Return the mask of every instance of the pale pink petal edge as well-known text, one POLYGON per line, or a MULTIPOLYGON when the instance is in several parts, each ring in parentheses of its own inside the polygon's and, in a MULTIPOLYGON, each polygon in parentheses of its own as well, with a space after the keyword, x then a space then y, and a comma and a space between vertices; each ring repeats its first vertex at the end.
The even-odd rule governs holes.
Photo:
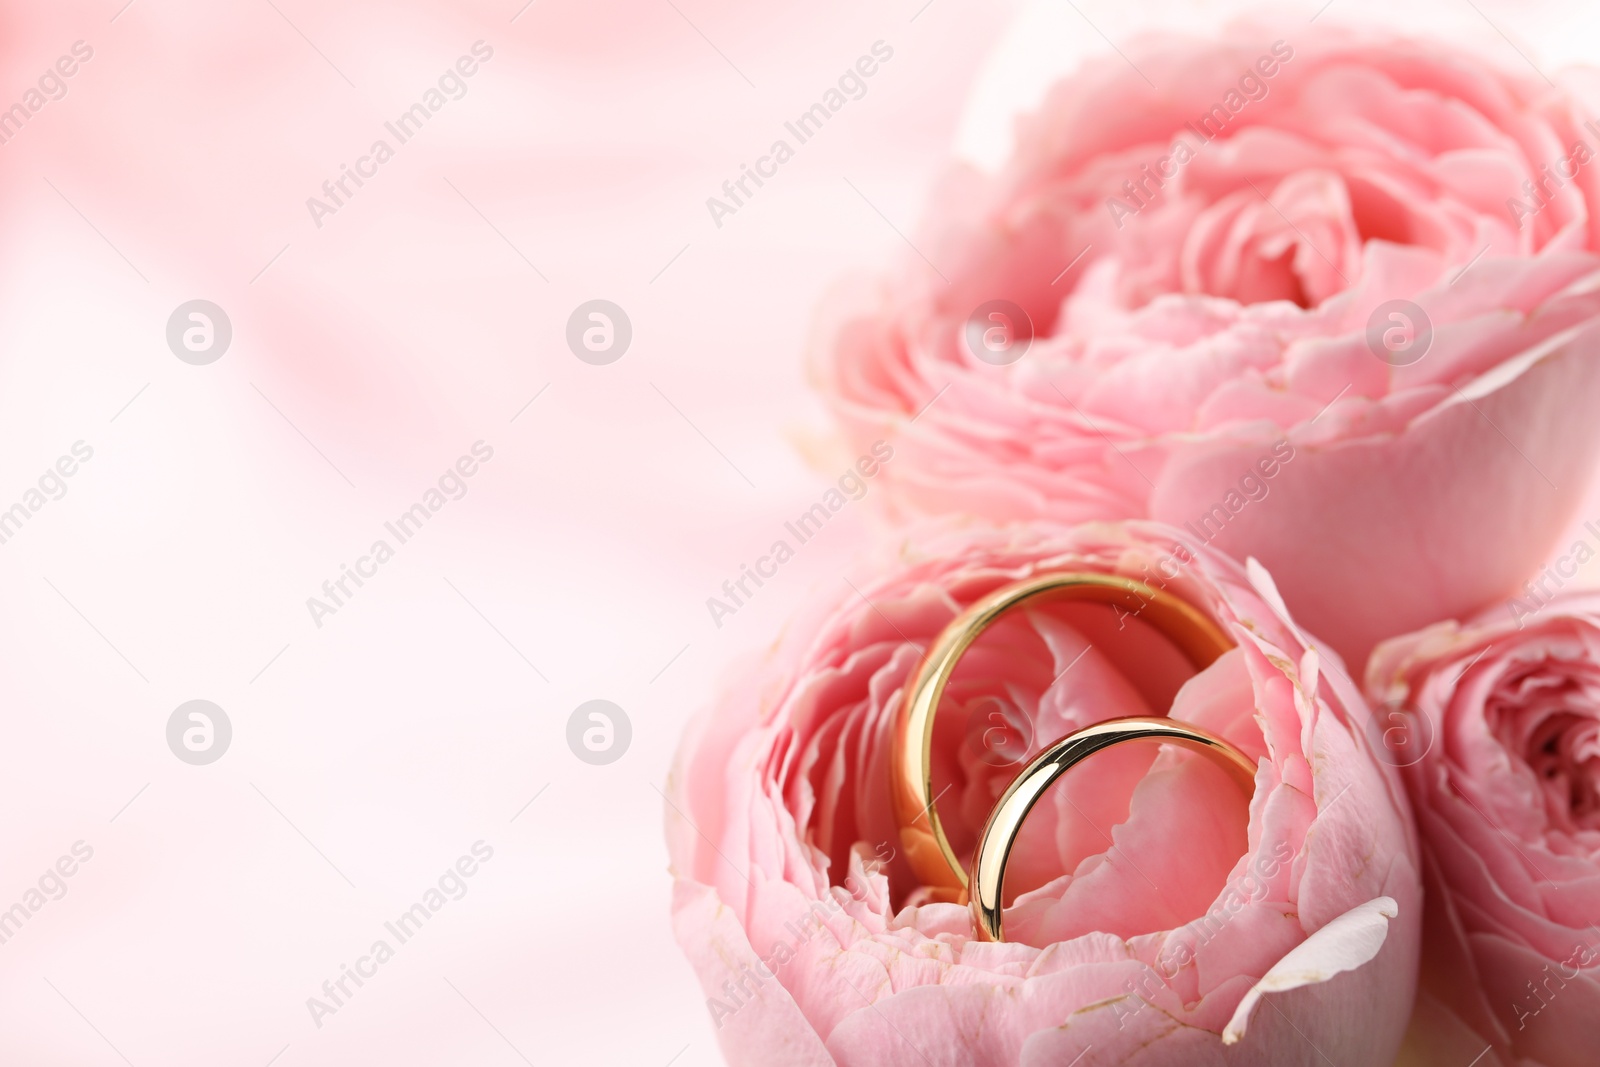
POLYGON ((1388 937, 1389 921, 1399 914, 1398 902, 1387 896, 1380 896, 1358 906, 1330 921, 1285 955, 1245 994, 1222 1035, 1223 1043, 1230 1045, 1238 1042, 1245 1034, 1249 1018, 1257 1002, 1268 993, 1281 992, 1326 981, 1340 973, 1358 968, 1374 958, 1388 937))

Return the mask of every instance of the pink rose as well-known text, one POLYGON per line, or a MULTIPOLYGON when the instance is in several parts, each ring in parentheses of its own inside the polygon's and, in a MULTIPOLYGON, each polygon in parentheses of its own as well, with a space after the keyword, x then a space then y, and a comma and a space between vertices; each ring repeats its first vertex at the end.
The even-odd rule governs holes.
POLYGON ((1246 569, 1166 526, 1138 524, 943 531, 806 622, 689 729, 670 781, 667 817, 677 937, 698 972, 725 1056, 735 1065, 1262 1064, 1388 1064, 1410 1013, 1420 933, 1420 884, 1404 791, 1373 754, 1369 717, 1356 686, 1291 623, 1264 570, 1246 569), (1173 649, 1134 616, 1103 605, 1064 605, 1015 614, 987 633, 960 664, 936 726, 933 774, 941 816, 957 850, 969 850, 992 803, 1024 758, 1070 730, 1117 715, 1167 712, 1222 734, 1259 762, 1250 803, 1210 763, 1143 745, 1105 753, 1072 770, 1032 813, 1007 881, 1016 889, 1004 943, 977 942, 967 907, 925 901, 904 861, 890 807, 888 764, 896 707, 924 648, 964 605, 1010 580, 1066 568, 1122 573, 1162 586, 1212 614, 1239 645, 1192 678, 1173 649))
POLYGON ((1600 1032, 1600 624, 1600 592, 1529 599, 1496 608, 1463 626, 1448 622, 1380 645, 1370 663, 1368 684, 1375 706, 1382 705, 1403 763, 1423 851, 1427 904, 1423 979, 1414 1033, 1421 1063, 1462 1065, 1491 1045, 1482 1067, 1517 1064, 1568 1067, 1594 1064, 1600 1032))
POLYGON ((1353 36, 1322 25, 1290 34, 1237 26, 1223 43, 1147 39, 1064 80, 1018 129, 1015 155, 998 175, 954 174, 897 275, 877 287, 859 286, 828 312, 814 374, 852 438, 891 440, 898 457, 886 476, 901 510, 1067 521, 1151 517, 1188 530, 1239 559, 1255 557, 1271 570, 1296 618, 1358 667, 1376 640, 1503 600, 1546 555, 1569 520, 1600 446, 1599 256, 1600 126, 1530 69, 1501 70, 1436 43, 1353 36))

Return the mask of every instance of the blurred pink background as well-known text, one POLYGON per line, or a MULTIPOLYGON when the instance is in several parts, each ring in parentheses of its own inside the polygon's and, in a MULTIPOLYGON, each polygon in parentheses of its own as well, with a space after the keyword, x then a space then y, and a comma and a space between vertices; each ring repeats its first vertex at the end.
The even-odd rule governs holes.
MULTIPOLYGON (((0 1062, 40 1065, 720 1063, 703 996, 671 938, 660 788, 682 726, 738 657, 765 648, 807 599, 834 594, 873 533, 870 500, 847 510, 720 628, 705 605, 849 464, 806 387, 802 360, 815 306, 827 287, 903 253, 939 171, 953 155, 987 164, 1006 151, 1009 115, 1076 59, 1154 25, 1212 30, 1237 4, 726 3, 721 0, 314 5, 301 0, 112 0, 0 8, 0 110, 20 101, 79 40, 94 52, 0 147, 0 510, 12 506, 80 439, 94 455, 0 547, 5 735, 0 782, 0 912, 82 840, 94 854, 0 946, 0 1062), (705 205, 880 40, 894 52, 847 105, 719 227, 705 205), (494 457, 319 628, 305 606, 435 482, 480 439, 494 457), (481 840, 494 856, 319 1027, 306 1006, 414 903, 481 840), (215 701, 232 721, 232 744, 213 764, 188 766, 167 747, 167 719, 191 699, 215 701), (613 700, 630 717, 632 744, 616 762, 592 767, 567 747, 568 716, 590 699, 613 700), (191 366, 167 347, 167 318, 190 299, 214 301, 231 320, 232 344, 214 363, 191 366), (564 339, 573 309, 598 297, 626 310, 633 341, 613 364, 581 362, 564 339), (385 130, 481 40, 493 54, 405 145, 385 130), (383 137, 396 152, 319 227, 305 205, 383 137)), ((1554 66, 1595 52, 1596 11, 1483 2, 1403 11, 1407 25, 1528 50, 1554 66)), ((1397 16, 1377 4, 1279 5, 1304 21, 1397 16)))

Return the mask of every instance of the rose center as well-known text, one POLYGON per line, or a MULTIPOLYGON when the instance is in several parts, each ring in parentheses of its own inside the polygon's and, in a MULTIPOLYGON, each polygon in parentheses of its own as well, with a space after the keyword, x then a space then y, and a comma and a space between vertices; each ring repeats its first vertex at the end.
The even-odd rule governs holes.
POLYGON ((1504 682, 1488 710, 1498 723, 1500 740, 1508 752, 1519 756, 1536 781, 1543 796, 1550 825, 1576 830, 1600 830, 1600 678, 1581 670, 1573 674, 1574 663, 1541 663, 1504 682))

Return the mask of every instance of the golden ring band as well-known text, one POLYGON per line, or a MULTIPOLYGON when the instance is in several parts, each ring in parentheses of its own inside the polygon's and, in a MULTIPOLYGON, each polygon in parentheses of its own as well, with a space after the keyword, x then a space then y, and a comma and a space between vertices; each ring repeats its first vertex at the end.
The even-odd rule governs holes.
POLYGON ((1131 741, 1153 741, 1170 744, 1203 754, 1222 767, 1249 798, 1254 789, 1255 764, 1225 740, 1198 728, 1169 719, 1134 717, 1109 720, 1081 729, 1046 748, 1012 781, 990 814, 972 859, 970 905, 981 940, 1002 941, 1003 882, 1006 864, 1024 820, 1045 790, 1076 764, 1109 747, 1131 741))
MULTIPOLYGON (((1066 572, 1039 576, 1005 585, 969 605, 941 631, 927 652, 898 711, 891 765, 892 800, 904 853, 914 873, 936 899, 964 901, 970 880, 940 823, 930 774, 934 719, 943 694, 962 656, 991 625, 1014 608, 1064 600, 1119 605, 1169 639, 1198 672, 1235 644, 1213 619, 1182 599, 1133 578, 1093 572, 1066 572)), ((1004 865, 1022 820, 1044 789, 1077 762, 1111 744, 1127 740, 1151 740, 1179 744, 1209 756, 1253 784, 1254 765, 1224 740, 1170 719, 1141 719, 1097 725, 1058 741, 1036 757, 1014 781, 992 813, 974 856, 974 870, 987 882, 971 900, 982 933, 999 938, 1000 889, 1004 865)))

